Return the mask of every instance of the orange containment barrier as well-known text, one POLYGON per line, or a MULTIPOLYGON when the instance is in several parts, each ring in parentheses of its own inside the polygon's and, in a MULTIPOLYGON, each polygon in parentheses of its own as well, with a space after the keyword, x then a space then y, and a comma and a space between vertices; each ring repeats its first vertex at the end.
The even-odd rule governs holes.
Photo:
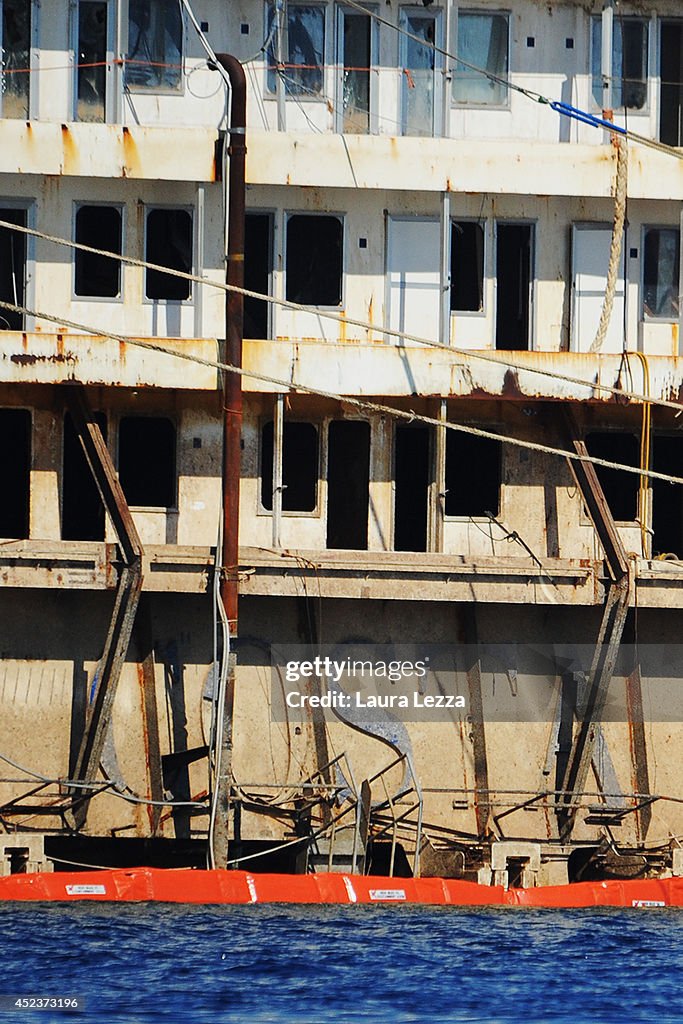
POLYGON ((398 878, 363 876, 337 873, 298 875, 274 874, 252 874, 244 871, 142 868, 56 873, 18 874, 0 878, 0 901, 49 901, 154 902, 200 904, 249 904, 264 903, 323 904, 406 904, 472 906, 509 906, 554 908, 607 907, 683 907, 683 878, 590 882, 525 889, 507 889, 459 880, 435 878, 398 878))

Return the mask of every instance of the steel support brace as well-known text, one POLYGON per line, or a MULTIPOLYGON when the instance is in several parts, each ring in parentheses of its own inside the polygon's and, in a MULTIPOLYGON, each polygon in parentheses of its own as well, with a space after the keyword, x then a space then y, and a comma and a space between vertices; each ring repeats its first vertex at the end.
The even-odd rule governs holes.
MULTIPOLYGON (((481 661, 476 656, 467 666, 466 672, 469 696, 471 740, 473 745, 475 814, 478 836, 483 839, 488 835, 491 810, 486 739, 484 720, 481 672, 481 661)), ((478 643, 475 609, 468 606, 464 610, 465 632, 466 645, 469 650, 475 650, 478 643)))
MULTIPOLYGON (((630 564, 593 464, 570 459, 568 463, 579 489, 604 551, 610 581, 607 585, 605 602, 600 630, 592 662, 585 710, 572 744, 562 787, 564 794, 557 808, 561 839, 567 842, 571 836, 577 811, 576 796, 584 790, 594 751, 598 731, 596 727, 601 720, 607 698, 609 685, 613 674, 632 596, 632 572, 630 564)), ((589 455, 584 442, 576 438, 577 431, 572 417, 568 413, 565 420, 574 452, 581 456, 589 455)))
MULTIPOLYGON (((122 489, 99 426, 92 415, 82 385, 72 385, 67 390, 67 402, 74 426, 106 511, 114 526, 122 556, 123 566, 120 572, 113 612, 101 657, 97 667, 87 710, 85 728, 72 778, 78 781, 92 780, 97 773, 117 687, 131 638, 142 584, 142 546, 122 489)), ((71 825, 81 829, 85 823, 89 804, 87 800, 73 812, 71 825)), ((77 789, 73 795, 83 792, 77 789)))

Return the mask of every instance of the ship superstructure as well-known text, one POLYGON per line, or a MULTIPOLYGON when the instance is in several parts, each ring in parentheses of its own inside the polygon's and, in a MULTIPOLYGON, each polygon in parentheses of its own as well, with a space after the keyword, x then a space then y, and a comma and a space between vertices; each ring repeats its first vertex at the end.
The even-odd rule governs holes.
MULTIPOLYGON (((0 0, 3 54, 0 135, 0 424, 2 434, 0 715, 0 859, 6 872, 78 865, 215 865, 298 871, 320 868, 458 877, 526 885, 679 872, 678 835, 683 833, 679 690, 683 680, 683 502, 681 489, 680 218, 683 195, 683 20, 678 3, 382 3, 132 0, 0 0), (313 704, 291 716, 273 708, 280 677, 271 667, 272 646, 310 651, 464 649, 452 671, 464 703, 431 720, 325 714, 313 704), (226 241, 230 218, 231 90, 217 53, 242 63, 248 88, 239 515, 223 521, 226 415, 226 241), (540 673, 554 697, 549 710, 496 714, 525 700, 527 677, 540 673), (217 594, 239 587, 239 621, 225 630, 217 594), (225 532, 239 529, 238 563, 223 559, 225 532)), ((325 680, 315 671, 305 692, 322 696, 325 680)))

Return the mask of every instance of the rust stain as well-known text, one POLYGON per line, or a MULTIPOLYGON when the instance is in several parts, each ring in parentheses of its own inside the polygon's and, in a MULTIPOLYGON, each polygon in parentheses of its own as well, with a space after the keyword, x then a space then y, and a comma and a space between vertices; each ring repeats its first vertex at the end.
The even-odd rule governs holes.
POLYGON ((59 331, 56 336, 56 345, 58 357, 62 359, 64 358, 64 335, 59 331))
POLYGON ((119 358, 122 365, 125 365, 127 356, 127 346, 125 342, 119 341, 119 358))
POLYGON ((38 355, 29 353, 23 354, 15 354, 10 355, 10 361, 21 366, 32 366, 41 363, 49 364, 76 363, 76 358, 73 353, 49 355, 38 355))
MULTIPOLYGON (((345 319, 341 319, 339 322, 339 338, 340 342, 346 342, 347 338, 347 324, 345 319)), ((342 309, 341 314, 343 318, 344 312, 342 309)))
POLYGON ((127 126, 123 126, 122 133, 122 139, 124 158, 122 169, 122 177, 141 176, 141 163, 137 146, 127 126))
POLYGON ((671 324, 672 332, 672 356, 678 356, 679 340, 679 326, 678 322, 671 324))
POLYGON ((22 332, 22 347, 25 352, 28 352, 28 336, 26 332, 22 332))
POLYGON ((79 164, 79 151, 67 124, 62 124, 61 126, 63 153, 62 174, 76 174, 79 164))

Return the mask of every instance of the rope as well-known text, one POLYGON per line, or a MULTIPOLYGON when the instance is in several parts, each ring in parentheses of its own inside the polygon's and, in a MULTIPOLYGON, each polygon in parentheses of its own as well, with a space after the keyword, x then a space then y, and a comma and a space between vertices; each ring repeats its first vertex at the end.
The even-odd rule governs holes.
POLYGON ((126 345, 152 351, 199 365, 276 385, 287 393, 291 392, 308 394, 355 406, 363 411, 375 412, 411 422, 418 422, 467 434, 579 462, 589 462, 596 465, 670 483, 683 485, 683 478, 650 470, 645 473, 640 469, 588 455, 580 455, 574 452, 463 424, 452 422, 360 398, 342 394, 268 375, 220 361, 206 358, 187 352, 171 349, 156 343, 101 330, 56 316, 0 300, 0 308, 32 316, 85 333, 119 342, 126 345))
POLYGON ((612 314, 621 257, 626 210, 628 166, 628 153, 626 139, 616 137, 613 141, 617 151, 617 161, 615 195, 615 211, 604 300, 597 332, 589 350, 592 353, 598 352, 603 345, 609 326, 612 314))
MULTIPOLYGON (((466 349, 405 332, 375 323, 354 318, 328 310, 309 306, 183 271, 90 246, 0 219, 0 229, 10 230, 69 248, 115 259, 124 264, 157 271, 225 292, 233 292, 291 310, 304 312, 349 326, 357 326, 374 333, 430 348, 440 349, 468 360, 477 360, 585 387, 597 393, 603 392, 632 401, 649 402, 654 406, 671 409, 679 415, 683 412, 683 405, 679 402, 652 398, 648 395, 603 383, 520 362, 506 356, 504 352, 491 353, 479 350, 466 349)), ((79 331, 107 337, 114 336, 82 325, 76 325, 79 331)), ((68 326, 68 321, 35 313, 31 315, 68 326)), ((22 308, 0 303, 0 308, 4 307, 16 312, 31 312, 22 308)))

